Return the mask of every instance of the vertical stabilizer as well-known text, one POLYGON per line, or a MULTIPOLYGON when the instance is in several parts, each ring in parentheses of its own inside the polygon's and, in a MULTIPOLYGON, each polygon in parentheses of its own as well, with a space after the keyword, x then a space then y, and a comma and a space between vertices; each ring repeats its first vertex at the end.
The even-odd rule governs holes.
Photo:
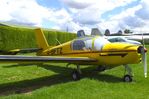
POLYGON ((98 28, 92 28, 91 33, 91 35, 102 36, 104 36, 100 31, 98 28))
POLYGON ((84 30, 80 30, 78 31, 77 32, 77 37, 84 37, 85 35, 85 34, 84 30))
POLYGON ((36 38, 38 47, 43 49, 44 50, 49 48, 48 42, 47 41, 43 32, 40 28, 39 28, 35 29, 36 36, 35 34, 36 38))

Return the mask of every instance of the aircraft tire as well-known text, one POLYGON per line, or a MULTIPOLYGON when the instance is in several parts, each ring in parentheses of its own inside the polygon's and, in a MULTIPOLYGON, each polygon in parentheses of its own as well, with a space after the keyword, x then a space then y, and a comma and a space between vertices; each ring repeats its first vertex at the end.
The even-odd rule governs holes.
POLYGON ((97 71, 101 72, 105 70, 106 70, 105 66, 98 66, 97 69, 97 71))
POLYGON ((132 76, 129 75, 125 75, 123 79, 124 82, 132 82, 132 76))
POLYGON ((76 70, 72 72, 72 76, 73 80, 78 81, 76 80, 80 80, 80 73, 76 70))

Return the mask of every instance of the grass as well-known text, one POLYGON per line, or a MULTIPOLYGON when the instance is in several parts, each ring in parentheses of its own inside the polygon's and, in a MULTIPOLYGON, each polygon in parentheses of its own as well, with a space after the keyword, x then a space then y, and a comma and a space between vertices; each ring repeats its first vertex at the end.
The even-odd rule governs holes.
POLYGON ((122 66, 109 70, 100 73, 96 71, 95 73, 95 67, 82 67, 83 74, 83 78, 81 80, 77 81, 73 81, 70 74, 73 70, 74 66, 70 68, 66 68, 66 64, 62 63, 60 64, 52 63, 48 63, 50 64, 38 65, 33 65, 25 64, 27 65, 15 64, 1 64, 0 67, 0 99, 110 99, 148 99, 149 97, 149 78, 144 78, 143 72, 143 68, 142 64, 140 64, 132 65, 132 67, 135 77, 134 75, 134 80, 132 83, 128 83, 122 82, 122 78, 124 73, 124 69, 122 66))

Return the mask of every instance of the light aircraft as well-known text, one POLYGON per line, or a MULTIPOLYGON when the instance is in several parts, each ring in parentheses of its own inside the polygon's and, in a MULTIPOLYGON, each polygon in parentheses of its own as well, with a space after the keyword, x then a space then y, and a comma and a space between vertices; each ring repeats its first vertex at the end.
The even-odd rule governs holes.
MULTIPOLYGON (((126 39, 129 40, 137 41, 145 44, 149 44, 149 33, 140 33, 126 34, 122 34, 122 32, 122 31, 119 31, 117 32, 119 33, 110 34, 110 31, 107 32, 109 32, 108 35, 105 36, 108 38, 115 37, 113 38, 121 37, 126 39), (119 32, 120 32, 121 32, 120 34, 119 32)), ((105 30, 105 34, 108 34, 106 32, 105 30)), ((101 35, 101 33, 97 33, 100 35, 101 35)), ((97 27, 96 29, 98 29, 97 27)), ((92 30, 94 30, 93 28, 92 30)), ((103 34, 102 33, 102 35, 103 35, 103 34)))
POLYGON ((118 42, 129 43, 139 45, 141 45, 141 43, 137 41, 133 40, 126 39, 125 37, 120 37, 122 36, 114 37, 116 36, 113 37, 112 35, 111 37, 107 37, 107 39, 111 42, 118 42))
POLYGON ((132 35, 130 36, 122 36, 125 37, 126 39, 138 41, 145 44, 149 44, 149 35, 132 35))
MULTIPOLYGON (((120 34, 118 33, 110 34, 110 31, 109 34, 105 36, 105 35, 100 32, 98 28, 93 28, 91 32, 91 35, 97 35, 105 37, 109 39, 113 39, 112 38, 114 39, 114 37, 116 41, 117 38, 124 39, 123 42, 138 43, 140 42, 145 44, 149 44, 149 33, 144 33, 140 34, 142 33, 128 34, 120 34)), ((121 43, 121 40, 117 40, 120 41, 121 43)))
POLYGON ((85 65, 98 66, 98 67, 101 71, 106 69, 110 69, 119 66, 123 65, 125 67, 125 71, 126 71, 124 76, 123 79, 125 82, 131 82, 133 76, 131 68, 127 65, 132 64, 136 64, 141 62, 139 61, 143 61, 144 65, 144 76, 147 77, 147 73, 146 50, 143 46, 125 43, 112 43, 110 42, 106 39, 100 36, 86 36, 82 35, 83 31, 82 30, 78 31, 78 33, 79 37, 73 40, 53 47, 49 46, 45 37, 44 34, 40 28, 35 29, 35 30, 37 42, 39 49, 37 53, 37 56, 28 56, 8 55, 0 55, 0 62, 3 63, 7 63, 11 62, 18 63, 44 63, 48 62, 64 63, 68 63, 67 66, 73 64, 75 64, 77 68, 73 72, 71 77, 75 80, 79 80, 82 73, 80 67, 81 66, 85 65))
POLYGON ((141 38, 143 37, 139 35, 132 35, 134 36, 130 35, 115 35, 117 34, 113 35, 106 36, 101 33, 98 28, 92 28, 91 33, 91 35, 96 35, 101 36, 106 38, 111 42, 117 42, 128 43, 140 45, 142 44, 139 42, 142 42, 142 40, 143 39, 143 40, 145 43, 149 43, 149 42, 147 42, 149 39, 149 37, 145 36, 145 37, 146 38, 141 38))

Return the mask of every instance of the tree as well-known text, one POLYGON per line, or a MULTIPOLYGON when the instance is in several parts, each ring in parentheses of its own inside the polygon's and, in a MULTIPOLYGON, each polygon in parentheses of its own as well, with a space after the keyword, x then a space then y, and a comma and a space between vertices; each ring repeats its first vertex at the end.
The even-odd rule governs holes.
POLYGON ((126 29, 124 31, 125 34, 132 34, 134 32, 130 31, 132 30, 126 29))

